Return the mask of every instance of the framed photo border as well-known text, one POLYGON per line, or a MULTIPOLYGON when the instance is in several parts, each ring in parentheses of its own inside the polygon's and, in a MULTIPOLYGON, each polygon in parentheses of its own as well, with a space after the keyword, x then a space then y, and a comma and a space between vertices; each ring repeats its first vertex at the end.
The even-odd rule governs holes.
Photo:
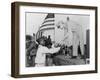
POLYGON ((48 76, 52 76, 65 75, 80 74, 96 73, 98 72, 98 64, 97 66, 98 60, 97 62, 98 58, 97 56, 98 51, 97 53, 98 49, 97 45, 98 43, 98 31, 97 33, 98 27, 97 28, 98 24, 97 18, 98 12, 98 10, 96 6, 87 6, 75 5, 71 5, 55 4, 39 3, 23 2, 14 2, 12 3, 11 4, 11 76, 16 78, 20 78, 33 77, 37 77, 48 76), (63 72, 51 73, 35 74, 25 74, 21 75, 19 74, 20 70, 19 63, 20 59, 19 61, 19 39, 20 41, 19 36, 20 36, 19 23, 20 25, 19 16, 20 16, 19 11, 19 7, 21 6, 38 6, 43 7, 41 6, 46 7, 65 8, 81 9, 95 10, 95 70, 87 71, 83 71, 67 72, 63 72))

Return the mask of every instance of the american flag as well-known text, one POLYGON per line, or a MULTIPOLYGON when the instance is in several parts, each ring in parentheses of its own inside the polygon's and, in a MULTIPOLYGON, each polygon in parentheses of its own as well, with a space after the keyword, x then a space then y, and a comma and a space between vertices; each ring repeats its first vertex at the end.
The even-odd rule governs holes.
POLYGON ((54 29, 55 21, 55 17, 54 13, 48 13, 43 22, 39 28, 39 29, 36 35, 36 39, 41 38, 39 37, 43 37, 42 36, 43 31, 47 30, 54 29))

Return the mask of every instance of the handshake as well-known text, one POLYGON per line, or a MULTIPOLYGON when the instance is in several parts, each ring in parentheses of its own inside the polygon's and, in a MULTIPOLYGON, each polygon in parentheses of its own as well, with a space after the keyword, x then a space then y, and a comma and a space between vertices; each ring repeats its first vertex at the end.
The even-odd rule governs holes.
POLYGON ((52 48, 56 47, 54 48, 59 47, 59 44, 58 43, 54 43, 52 46, 52 48))

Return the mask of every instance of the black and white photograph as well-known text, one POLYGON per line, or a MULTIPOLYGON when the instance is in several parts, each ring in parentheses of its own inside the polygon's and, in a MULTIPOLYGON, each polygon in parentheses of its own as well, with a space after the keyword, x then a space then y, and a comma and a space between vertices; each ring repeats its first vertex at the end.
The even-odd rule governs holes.
POLYGON ((86 65, 90 64, 90 52, 89 47, 90 41, 89 43, 90 37, 90 15, 82 14, 69 14, 51 13, 39 13, 31 12, 27 12, 26 11, 25 16, 25 36, 26 41, 25 42, 26 46, 25 50, 26 48, 25 65, 27 67, 40 67, 57 66, 61 66, 78 65, 86 65))
POLYGON ((88 6, 68 5, 48 4, 36 3, 32 3, 16 2, 12 4, 12 76, 17 77, 30 77, 47 76, 64 75, 75 74, 96 73, 97 73, 97 7, 93 6, 88 6))

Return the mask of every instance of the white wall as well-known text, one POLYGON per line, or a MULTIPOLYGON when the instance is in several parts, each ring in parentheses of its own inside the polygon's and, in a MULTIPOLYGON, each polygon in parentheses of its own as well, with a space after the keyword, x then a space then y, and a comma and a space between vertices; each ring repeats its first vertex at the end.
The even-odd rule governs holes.
MULTIPOLYGON (((11 60, 11 2, 14 1, 16 0, 14 0, 1 0, 0 5, 0 38, 1 36, 0 43, 0 65, 1 63, 0 68, 0 80, 100 80, 100 62, 98 62, 99 72, 98 74, 89 74, 73 75, 67 75, 61 76, 45 77, 33 78, 29 78, 15 79, 10 77, 11 72, 10 74, 11 63, 10 58, 11 60)), ((100 0, 17 0, 15 1, 27 1, 34 2, 49 3, 64 4, 85 5, 92 6, 94 5, 95 7, 95 5, 99 7, 100 10, 100 0)), ((100 34, 100 23, 98 25, 98 34, 100 34)), ((99 23, 100 21, 100 12, 99 10, 98 17, 99 18, 98 21, 99 23)), ((100 37, 98 37, 98 44, 100 44, 100 37)), ((100 61, 100 54, 98 54, 98 58, 99 57, 98 61, 100 61)), ((100 51, 99 49, 98 53, 100 52, 100 51)), ((99 46, 100 48, 100 45, 98 45, 99 46)))
POLYGON ((47 14, 33 13, 26 13, 26 19, 27 17, 26 22, 26 34, 33 35, 34 32, 36 34, 39 28, 43 22, 47 14))

